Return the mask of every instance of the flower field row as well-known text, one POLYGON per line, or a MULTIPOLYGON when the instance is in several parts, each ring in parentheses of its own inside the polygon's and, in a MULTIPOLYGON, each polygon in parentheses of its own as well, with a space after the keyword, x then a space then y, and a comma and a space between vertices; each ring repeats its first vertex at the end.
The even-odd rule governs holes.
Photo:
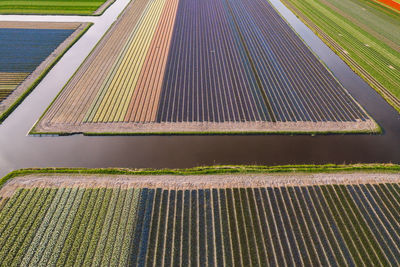
POLYGON ((37 84, 42 76, 48 71, 69 44, 68 41, 74 38, 82 29, 79 23, 54 23, 32 22, 1 22, 0 25, 0 115, 0 123, 10 113, 37 84))
POLYGON ((323 1, 302 1, 284 0, 283 2, 310 27, 338 54, 345 60, 347 64, 371 85, 375 89, 384 96, 387 101, 400 111, 400 38, 398 33, 400 30, 400 25, 399 14, 372 1, 343 0, 323 1))
POLYGON ((256 188, 220 188, 176 190, 169 189, 97 188, 43 188, 19 189, 0 209, 0 259, 3 264, 30 266, 82 265, 107 266, 159 266, 163 264, 181 266, 206 266, 296 265, 400 265, 400 185, 393 183, 376 184, 323 185, 256 188))
POLYGON ((89 15, 94 13, 107 0, 46 0, 40 1, 18 0, 0 0, 0 13, 3 14, 76 14, 89 15))
POLYGON ((172 132, 184 126, 201 132, 203 125, 234 124, 247 130, 245 123, 260 123, 266 127, 268 123, 305 122, 318 128, 335 124, 341 131, 350 130, 344 124, 358 124, 358 130, 373 131, 375 123, 326 67, 299 37, 267 0, 252 0, 247 2, 218 0, 214 1, 180 0, 167 1, 163 0, 150 1, 143 0, 133 2, 94 50, 38 123, 39 132, 85 132, 106 126, 103 131, 139 131, 147 127, 157 133, 158 126, 172 132))

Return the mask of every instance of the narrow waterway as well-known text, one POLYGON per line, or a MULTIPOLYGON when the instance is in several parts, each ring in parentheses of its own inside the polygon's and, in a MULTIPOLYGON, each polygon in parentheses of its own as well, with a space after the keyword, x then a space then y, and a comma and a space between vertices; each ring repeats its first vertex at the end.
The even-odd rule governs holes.
POLYGON ((87 21, 95 23, 90 29, 64 56, 29 96, 0 127, 0 177, 15 169, 34 167, 124 167, 179 168, 218 164, 304 164, 382 162, 400 163, 400 115, 358 76, 311 31, 301 22, 278 0, 270 1, 306 42, 313 51, 322 59, 344 86, 385 131, 383 135, 325 135, 318 136, 302 135, 296 136, 280 135, 220 136, 125 136, 91 137, 79 135, 62 137, 58 136, 35 137, 26 135, 34 124, 128 3, 128 0, 118 0, 100 17, 58 16, 22 16, 6 15, 0 16, 0 20, 19 21, 87 21))

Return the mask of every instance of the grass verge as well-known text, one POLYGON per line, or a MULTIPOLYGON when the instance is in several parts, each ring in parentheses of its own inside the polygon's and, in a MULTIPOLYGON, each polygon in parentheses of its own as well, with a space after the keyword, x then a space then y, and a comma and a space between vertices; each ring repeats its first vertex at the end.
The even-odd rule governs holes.
POLYGON ((373 163, 371 164, 351 164, 347 165, 343 164, 307 165, 282 165, 272 166, 250 165, 225 165, 205 166, 183 169, 158 169, 142 168, 138 169, 120 168, 96 168, 92 169, 82 168, 30 168, 13 171, 0 179, 0 188, 9 180, 19 176, 34 174, 97 174, 120 175, 201 175, 224 174, 241 174, 264 173, 325 173, 350 172, 400 172, 400 164, 384 163, 373 163))

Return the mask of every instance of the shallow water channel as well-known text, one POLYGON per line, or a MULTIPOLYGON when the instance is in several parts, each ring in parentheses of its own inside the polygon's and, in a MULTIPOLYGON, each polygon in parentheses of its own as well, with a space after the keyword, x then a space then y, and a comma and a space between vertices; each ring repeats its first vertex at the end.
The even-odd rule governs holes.
POLYGON ((385 131, 382 135, 321 135, 317 136, 305 135, 292 136, 288 135, 212 136, 124 136, 92 137, 80 135, 68 136, 29 136, 28 132, 59 92, 130 0, 118 0, 100 17, 58 16, 20 16, 8 15, 0 16, 0 20, 17 21, 89 21, 95 23, 88 32, 71 48, 23 103, 0 126, 0 177, 15 169, 34 167, 122 167, 179 168, 218 164, 314 164, 333 163, 386 162, 400 163, 400 115, 338 57, 310 30, 300 21, 278 0, 270 0, 273 4, 312 49, 325 63, 344 86, 385 131))

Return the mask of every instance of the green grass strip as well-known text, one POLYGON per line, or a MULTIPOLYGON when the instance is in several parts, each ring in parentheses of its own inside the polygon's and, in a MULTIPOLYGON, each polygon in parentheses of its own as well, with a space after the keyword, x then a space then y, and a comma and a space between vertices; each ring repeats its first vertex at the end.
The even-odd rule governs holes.
MULTIPOLYGON (((94 12, 100 8, 107 0, 96 1, 92 1, 88 0, 84 1, 70 1, 66 0, 62 1, 57 0, 55 1, 47 0, 49 1, 6 1, 2 0, 0 3, 0 14, 28 14, 32 15, 36 14, 57 15, 94 15, 94 12)), ((99 14, 96 14, 96 16, 103 14, 104 12, 113 2, 112 1, 109 6, 99 14)))
POLYGON ((120 175, 196 175, 219 174, 227 174, 276 173, 326 173, 349 172, 384 172, 393 173, 400 172, 400 164, 384 163, 377 163, 369 164, 351 164, 347 165, 343 164, 307 165, 280 165, 272 166, 250 165, 225 165, 205 166, 183 169, 135 169, 113 168, 88 169, 82 168, 33 168, 17 170, 10 173, 0 179, 0 188, 10 179, 20 176, 32 174, 97 174, 120 175))

